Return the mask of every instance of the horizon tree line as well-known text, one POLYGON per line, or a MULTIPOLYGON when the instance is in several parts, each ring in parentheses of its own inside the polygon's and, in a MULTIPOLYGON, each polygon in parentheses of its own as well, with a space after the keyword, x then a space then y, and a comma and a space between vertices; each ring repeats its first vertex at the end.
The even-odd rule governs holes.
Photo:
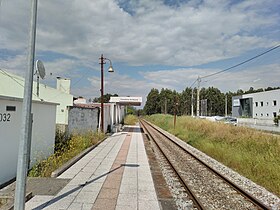
MULTIPOLYGON (((163 88, 159 91, 157 88, 152 88, 147 96, 147 99, 143 110, 145 115, 150 115, 159 113, 166 114, 174 114, 175 111, 177 115, 192 115, 192 100, 193 102, 193 114, 196 115, 197 108, 197 104, 196 100, 197 96, 197 88, 186 87, 181 93, 167 88, 163 88), (192 95, 192 90, 193 92, 193 98, 192 95)), ((224 114, 231 115, 232 113, 232 96, 266 91, 280 89, 280 87, 271 87, 255 89, 251 87, 246 91, 239 89, 235 92, 229 91, 223 94, 218 88, 212 87, 206 88, 200 88, 200 111, 206 116, 226 115, 224 114), (227 108, 227 113, 226 110, 226 106, 227 108)))

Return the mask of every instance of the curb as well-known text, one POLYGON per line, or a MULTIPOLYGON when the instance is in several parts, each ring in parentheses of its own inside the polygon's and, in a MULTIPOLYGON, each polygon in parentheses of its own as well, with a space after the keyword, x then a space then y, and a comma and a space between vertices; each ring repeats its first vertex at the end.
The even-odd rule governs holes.
MULTIPOLYGON (((11 201, 1 207, 2 210, 14 210, 14 198, 12 198, 11 201)), ((25 202, 26 202, 32 198, 33 197, 32 192, 27 192, 25 196, 25 202)))
POLYGON ((94 145, 93 145, 90 147, 86 149, 82 152, 68 161, 59 168, 52 172, 51 177, 54 178, 58 177, 60 175, 68 169, 83 157, 91 151, 106 139, 108 138, 106 136, 105 138, 99 141, 94 145))

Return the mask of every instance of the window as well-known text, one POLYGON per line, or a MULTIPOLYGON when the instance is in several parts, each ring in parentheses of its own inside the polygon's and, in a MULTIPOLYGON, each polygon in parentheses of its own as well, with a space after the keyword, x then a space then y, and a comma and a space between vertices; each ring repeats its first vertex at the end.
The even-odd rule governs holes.
POLYGON ((257 113, 254 115, 257 116, 257 113))
POLYGON ((258 107, 258 102, 255 102, 255 106, 258 107))
POLYGON ((268 117, 269 115, 267 112, 266 116, 268 117))
POLYGON ((6 106, 6 111, 16 111, 16 106, 6 106))
POLYGON ((273 106, 276 106, 277 104, 276 100, 273 100, 273 106))
POLYGON ((266 102, 267 107, 269 104, 269 102, 266 102))
POLYGON ((262 116, 263 116, 262 112, 261 115, 262 116))
POLYGON ((276 112, 273 112, 273 117, 276 117, 276 112))
POLYGON ((263 106, 263 101, 262 102, 261 100, 260 105, 263 106))

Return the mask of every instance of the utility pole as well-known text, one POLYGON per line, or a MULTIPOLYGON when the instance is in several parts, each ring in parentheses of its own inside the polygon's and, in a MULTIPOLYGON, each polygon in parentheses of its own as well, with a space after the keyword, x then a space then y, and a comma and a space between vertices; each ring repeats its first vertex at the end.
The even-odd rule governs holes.
POLYGON ((200 90, 200 86, 201 78, 198 76, 197 82, 198 80, 197 91, 197 117, 201 116, 200 115, 200 103, 199 105, 200 101, 198 100, 200 100, 199 96, 200 90))
POLYGON ((194 92, 193 94, 194 90, 192 87, 191 103, 191 116, 194 117, 194 103, 193 105, 194 101, 194 92))
POLYGON ((167 113, 167 98, 165 96, 165 111, 164 112, 166 116, 167 113))
POLYGON ((176 118, 178 106, 178 99, 177 97, 176 97, 175 101, 176 99, 174 106, 174 130, 176 126, 176 118))
POLYGON ((37 9, 37 0, 31 0, 31 8, 30 31, 29 49, 28 62, 28 69, 26 72, 24 91, 23 103, 22 110, 22 120, 20 133, 19 146, 18 159, 17 170, 16 185, 14 205, 14 210, 24 210, 25 208, 26 179, 28 167, 30 146, 29 143, 31 140, 32 114, 31 116, 32 101, 32 97, 34 62, 35 49, 36 31, 37 9))
POLYGON ((227 93, 225 96, 225 116, 227 116, 227 93))
POLYGON ((103 54, 102 54, 100 59, 101 69, 101 90, 100 88, 101 95, 101 99, 100 97, 101 103, 101 120, 100 124, 101 132, 104 132, 104 80, 103 82, 104 78, 104 63, 105 65, 103 54))

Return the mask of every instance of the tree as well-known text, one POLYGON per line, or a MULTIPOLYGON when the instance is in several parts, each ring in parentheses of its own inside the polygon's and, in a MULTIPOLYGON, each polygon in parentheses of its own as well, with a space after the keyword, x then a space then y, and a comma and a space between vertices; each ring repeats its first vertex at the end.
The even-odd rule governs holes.
MULTIPOLYGON (((174 114, 175 106, 176 102, 178 102, 177 111, 178 115, 191 115, 192 93, 192 88, 187 87, 180 94, 174 90, 166 89, 162 88, 160 92, 156 89, 153 88, 148 95, 144 110, 146 114, 165 113, 170 114, 174 114)), ((227 113, 230 115, 232 112, 232 97, 238 95, 242 95, 246 93, 252 93, 277 89, 280 89, 280 87, 269 87, 265 89, 261 88, 255 90, 253 87, 250 87, 248 91, 244 91, 239 89, 235 92, 231 92, 223 93, 217 88, 211 87, 206 88, 201 88, 200 93, 200 101, 207 99, 207 114, 211 116, 216 115, 225 115, 225 101, 227 97, 227 113)), ((193 96, 194 114, 196 111, 196 106, 197 90, 195 87, 193 90, 193 96)))
MULTIPOLYGON (((103 101, 104 103, 108 103, 110 99, 110 97, 118 97, 118 95, 117 94, 111 95, 113 94, 105 93, 107 94, 103 95, 103 101)), ((98 103, 102 102, 101 101, 101 97, 96 98, 98 97, 95 98, 91 101, 98 103)))
POLYGON ((191 113, 191 108, 192 96, 191 98, 192 93, 192 89, 188 87, 184 89, 180 95, 180 109, 179 111, 180 115, 190 115, 191 113))
POLYGON ((206 88, 208 89, 203 88, 201 89, 200 96, 201 96, 200 99, 207 99, 207 115, 211 116, 216 115, 222 115, 226 112, 224 112, 225 102, 225 97, 223 93, 217 88, 211 87, 206 88))
POLYGON ((174 98, 172 90, 165 88, 167 89, 162 88, 160 93, 159 96, 159 100, 160 112, 158 113, 163 113, 170 114, 174 112, 172 112, 173 106, 173 96, 174 98))
POLYGON ((236 95, 240 95, 244 94, 244 91, 242 89, 238 89, 236 93, 233 94, 236 95))
POLYGON ((129 115, 136 115, 137 113, 137 111, 135 107, 131 106, 127 106, 126 109, 126 114, 129 115))
POLYGON ((159 98, 160 100, 159 95, 159 91, 157 89, 153 88, 152 88, 149 94, 148 94, 146 103, 144 107, 144 110, 147 115, 151 115, 153 114, 160 113, 161 110, 160 109, 159 98))
POLYGON ((232 115, 232 97, 234 96, 234 92, 229 91, 229 93, 228 91, 225 95, 227 96, 227 111, 228 115, 232 115))

